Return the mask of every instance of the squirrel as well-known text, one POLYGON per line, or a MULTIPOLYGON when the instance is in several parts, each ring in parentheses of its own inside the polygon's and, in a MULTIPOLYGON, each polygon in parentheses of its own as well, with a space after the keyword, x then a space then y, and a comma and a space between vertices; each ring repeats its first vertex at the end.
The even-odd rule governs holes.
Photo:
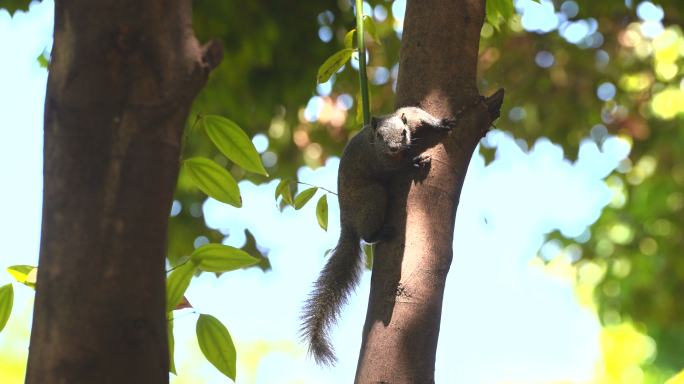
POLYGON ((403 107, 392 114, 379 117, 372 117, 370 124, 353 136, 345 148, 341 157, 338 174, 338 194, 340 210, 341 231, 340 238, 329 259, 313 286, 313 291, 309 296, 302 310, 300 336, 308 345, 308 353, 320 366, 331 366, 338 362, 329 338, 330 332, 350 294, 358 285, 363 267, 361 241, 372 243, 390 240, 394 235, 394 227, 384 224, 387 201, 385 181, 392 175, 403 170, 409 170, 423 167, 432 161, 429 155, 412 156, 410 150, 414 133, 420 129, 430 129, 438 131, 450 131, 458 125, 457 120, 446 118, 439 120, 417 107, 403 107))

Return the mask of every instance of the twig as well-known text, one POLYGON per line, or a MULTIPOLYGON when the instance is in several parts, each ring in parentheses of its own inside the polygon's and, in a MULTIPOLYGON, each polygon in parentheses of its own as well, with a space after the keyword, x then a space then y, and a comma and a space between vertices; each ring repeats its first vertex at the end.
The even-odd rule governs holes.
POLYGON ((197 308, 191 312, 186 313, 167 321, 174 321, 185 316, 192 314, 199 314, 199 312, 196 312, 200 309, 198 308, 197 308))
POLYGON ((181 149, 179 158, 179 162, 181 162, 186 144, 196 125, 199 120, 203 117, 202 115, 202 111, 201 111, 197 114, 196 119, 191 128, 189 132, 186 135, 185 130, 183 133, 181 145, 181 149))
POLYGON ((327 192, 336 195, 334 196, 338 196, 338 194, 329 190, 325 188, 320 187, 318 186, 303 182, 297 181, 293 181, 300 184, 308 185, 309 186, 318 188, 327 192))
POLYGON ((178 268, 182 266, 187 263, 190 259, 189 257, 187 260, 180 264, 174 267, 169 270, 166 271, 166 273, 169 273, 178 268))

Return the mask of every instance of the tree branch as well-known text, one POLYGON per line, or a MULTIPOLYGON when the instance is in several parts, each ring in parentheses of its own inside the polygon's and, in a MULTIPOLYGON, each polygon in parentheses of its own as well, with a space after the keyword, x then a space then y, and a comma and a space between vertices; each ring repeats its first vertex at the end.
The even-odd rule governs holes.
POLYGON ((209 73, 219 65, 223 58, 224 54, 224 46, 221 40, 215 39, 210 41, 201 48, 201 60, 202 72, 204 83, 208 79, 209 73))

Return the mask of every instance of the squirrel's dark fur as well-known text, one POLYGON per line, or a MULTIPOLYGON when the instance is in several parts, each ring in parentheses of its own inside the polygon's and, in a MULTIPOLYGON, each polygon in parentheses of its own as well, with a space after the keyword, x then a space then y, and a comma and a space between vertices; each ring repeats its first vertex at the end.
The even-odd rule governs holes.
POLYGON ((384 224, 387 194, 384 184, 388 177, 403 169, 412 169, 431 162, 429 156, 407 156, 413 134, 419 129, 452 130, 458 122, 447 118, 439 120, 417 107, 404 107, 392 114, 371 119, 371 124, 365 127, 349 141, 341 157, 338 175, 338 194, 340 209, 341 232, 339 241, 316 282, 303 310, 300 334, 303 340, 308 343, 308 352, 319 365, 333 365, 337 360, 329 338, 330 332, 350 294, 358 284, 363 268, 360 240, 370 243, 389 240, 394 234, 394 228, 384 224))

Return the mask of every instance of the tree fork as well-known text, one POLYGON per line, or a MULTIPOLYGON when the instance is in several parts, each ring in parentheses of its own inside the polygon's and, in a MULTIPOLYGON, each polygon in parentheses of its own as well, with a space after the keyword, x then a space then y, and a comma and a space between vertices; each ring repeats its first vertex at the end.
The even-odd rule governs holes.
POLYGON ((477 64, 480 33, 485 15, 485 0, 407 0, 395 109, 406 106, 418 106, 436 117, 459 117, 459 125, 449 136, 425 137, 421 142, 433 159, 428 173, 399 174, 390 181, 388 187, 389 200, 385 221, 396 228, 396 239, 378 244, 373 266, 370 297, 355 383, 434 383, 435 356, 440 325, 442 302, 446 278, 453 258, 452 247, 456 212, 468 165, 478 142, 499 114, 503 96, 503 89, 486 99, 479 95, 476 85, 477 64))
POLYGON ((56 0, 54 40, 46 97, 44 121, 44 188, 39 271, 26 382, 32 384, 71 383, 168 383, 169 367, 165 309, 165 265, 167 224, 178 173, 181 136, 192 101, 202 88, 210 72, 223 58, 223 44, 214 40, 202 49, 193 34, 191 0, 94 2, 87 0, 56 0))

